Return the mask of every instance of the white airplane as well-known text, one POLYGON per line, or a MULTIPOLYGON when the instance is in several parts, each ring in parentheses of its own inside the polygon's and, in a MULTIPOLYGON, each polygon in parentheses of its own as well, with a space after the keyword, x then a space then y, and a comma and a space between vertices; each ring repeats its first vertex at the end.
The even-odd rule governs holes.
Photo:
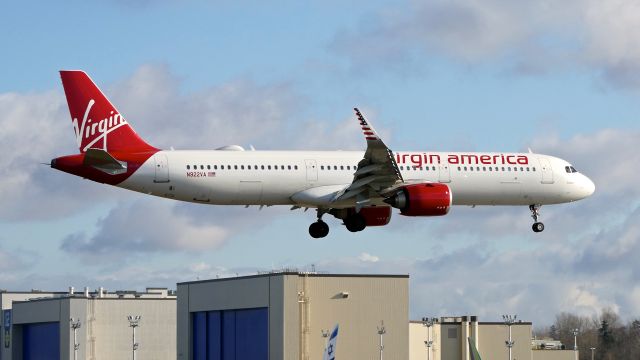
POLYGON ((56 158, 51 161, 52 168, 95 181, 170 199, 213 205, 289 205, 292 209, 317 208, 317 221, 310 225, 309 232, 313 238, 326 237, 330 228, 321 218, 327 213, 341 220, 350 232, 362 231, 368 226, 382 226, 389 223, 393 207, 399 209, 401 215, 417 217, 446 215, 452 205, 516 205, 529 206, 534 222, 532 230, 540 233, 545 227, 539 220, 539 210, 542 205, 565 203, 583 199, 593 194, 595 187, 593 182, 566 161, 556 157, 531 153, 414 152, 407 151, 393 152, 385 144, 371 125, 356 108, 355 112, 366 141, 366 151, 246 151, 238 145, 227 146, 214 150, 160 150, 146 143, 134 130, 84 71, 60 71, 80 153, 56 158))

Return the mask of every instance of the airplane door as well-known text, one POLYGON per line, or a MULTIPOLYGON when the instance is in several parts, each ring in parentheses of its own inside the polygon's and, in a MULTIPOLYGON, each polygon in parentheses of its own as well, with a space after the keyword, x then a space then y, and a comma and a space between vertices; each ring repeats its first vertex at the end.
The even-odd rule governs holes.
POLYGON ((155 174, 154 183, 165 183, 170 181, 169 176, 168 160, 166 154, 158 153, 154 155, 155 169, 155 174))
POLYGON ((316 160, 308 159, 306 159, 305 162, 306 168, 307 182, 316 182, 318 179, 318 173, 317 164, 316 160))
POLYGON ((450 171, 450 166, 447 164, 440 164, 439 167, 439 174, 438 181, 441 183, 447 183, 451 182, 450 171))
POLYGON ((550 184, 554 183, 553 169, 552 168, 548 159, 543 157, 538 157, 541 166, 541 170, 542 176, 541 183, 546 184, 550 184))

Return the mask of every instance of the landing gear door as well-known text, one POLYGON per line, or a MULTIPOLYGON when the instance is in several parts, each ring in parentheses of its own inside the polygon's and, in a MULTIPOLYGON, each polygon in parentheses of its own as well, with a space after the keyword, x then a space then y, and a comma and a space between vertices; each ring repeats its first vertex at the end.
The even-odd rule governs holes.
POLYGON ((438 181, 441 183, 447 183, 451 182, 450 171, 450 165, 448 164, 439 164, 439 172, 438 181))
POLYGON ((168 160, 166 154, 158 153, 154 155, 155 169, 155 174, 154 183, 166 183, 170 181, 169 176, 168 160))
POLYGON ((542 184, 553 184, 554 182, 553 170, 550 163, 548 159, 543 157, 538 157, 541 167, 541 172, 542 176, 541 181, 542 184))
POLYGON ((305 160, 305 161, 307 180, 308 183, 313 183, 317 181, 318 179, 318 173, 317 164, 316 160, 308 159, 305 160))

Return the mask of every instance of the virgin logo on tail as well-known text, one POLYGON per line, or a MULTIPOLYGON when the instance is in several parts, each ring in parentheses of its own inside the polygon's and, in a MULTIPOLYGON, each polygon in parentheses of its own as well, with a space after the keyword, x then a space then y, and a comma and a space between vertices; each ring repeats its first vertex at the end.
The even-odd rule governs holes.
POLYGON ((102 148, 106 151, 107 149, 107 136, 109 133, 122 126, 127 125, 127 122, 118 112, 110 111, 110 117, 95 121, 88 117, 95 102, 92 98, 88 103, 81 123, 79 124, 77 118, 73 118, 72 121, 78 147, 82 149, 81 151, 84 152, 98 142, 98 141, 103 140, 102 148))

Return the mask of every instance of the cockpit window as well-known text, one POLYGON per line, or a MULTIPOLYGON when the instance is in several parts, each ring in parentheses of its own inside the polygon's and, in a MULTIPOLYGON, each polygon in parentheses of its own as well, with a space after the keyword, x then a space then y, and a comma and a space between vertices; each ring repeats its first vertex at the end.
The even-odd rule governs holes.
POLYGON ((570 169, 572 170, 572 174, 573 173, 579 172, 572 166, 570 166, 570 169))
POLYGON ((578 171, 572 166, 565 166, 565 171, 568 173, 577 173, 578 171))

